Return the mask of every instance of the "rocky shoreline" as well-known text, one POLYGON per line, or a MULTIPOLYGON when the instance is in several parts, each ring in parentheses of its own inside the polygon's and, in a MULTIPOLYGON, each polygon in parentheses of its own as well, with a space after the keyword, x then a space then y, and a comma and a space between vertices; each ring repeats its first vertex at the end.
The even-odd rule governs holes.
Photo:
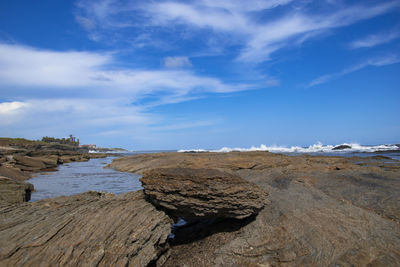
POLYGON ((358 158, 304 156, 288 156, 263 152, 232 152, 228 153, 169 153, 143 154, 115 159, 109 166, 118 170, 142 174, 143 190, 118 196, 94 192, 39 201, 34 203, 8 203, 0 200, 0 265, 19 265, 34 266, 39 264, 77 266, 290 266, 396 266, 400 260, 400 165, 398 161, 390 161, 384 157, 358 158), (171 226, 182 217, 188 223, 180 227, 171 226))
POLYGON ((71 162, 76 162, 87 161, 91 158, 103 158, 109 155, 102 153, 88 153, 88 149, 68 145, 54 144, 43 144, 39 142, 27 140, 16 142, 12 140, 2 139, 0 142, 0 201, 4 201, 12 203, 19 203, 29 201, 31 193, 34 189, 33 185, 25 181, 31 178, 33 174, 38 172, 55 171, 57 170, 58 165, 71 162))

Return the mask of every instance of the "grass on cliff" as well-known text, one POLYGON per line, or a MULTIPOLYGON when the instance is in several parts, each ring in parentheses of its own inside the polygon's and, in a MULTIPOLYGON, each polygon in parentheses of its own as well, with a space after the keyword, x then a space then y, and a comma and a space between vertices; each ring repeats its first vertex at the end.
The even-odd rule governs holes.
POLYGON ((1 146, 18 145, 24 145, 41 144, 45 144, 45 142, 34 140, 30 140, 22 138, 16 138, 0 137, 0 144, 1 146))

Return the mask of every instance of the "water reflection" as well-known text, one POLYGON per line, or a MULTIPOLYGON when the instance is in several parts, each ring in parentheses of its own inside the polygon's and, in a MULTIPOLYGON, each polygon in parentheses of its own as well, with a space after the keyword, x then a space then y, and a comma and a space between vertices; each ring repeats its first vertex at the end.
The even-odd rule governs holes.
POLYGON ((31 201, 35 201, 46 198, 50 198, 65 195, 71 195, 84 192, 91 190, 103 192, 111 192, 117 195, 123 193, 131 191, 136 191, 142 189, 140 181, 139 182, 140 175, 130 173, 120 172, 108 168, 104 168, 104 166, 112 161, 116 157, 107 157, 109 158, 96 159, 92 159, 87 162, 74 162, 59 166, 59 170, 57 172, 45 173, 39 174, 28 181, 34 185, 36 191, 32 193, 31 201))

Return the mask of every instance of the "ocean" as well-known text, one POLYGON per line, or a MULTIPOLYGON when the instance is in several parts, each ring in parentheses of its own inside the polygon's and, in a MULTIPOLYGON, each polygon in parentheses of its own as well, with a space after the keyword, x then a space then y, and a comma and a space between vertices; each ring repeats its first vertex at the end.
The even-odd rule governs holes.
POLYGON ((318 156, 338 156, 351 157, 355 156, 359 157, 384 156, 389 157, 395 160, 400 160, 400 144, 367 145, 362 145, 355 143, 345 143, 337 145, 324 145, 319 142, 307 147, 293 146, 289 147, 283 146, 270 146, 262 145, 258 146, 253 146, 249 148, 235 148, 225 147, 218 149, 195 149, 177 150, 180 152, 228 152, 237 151, 241 152, 256 151, 268 151, 274 153, 279 153, 291 156, 296 155, 306 154, 318 156))

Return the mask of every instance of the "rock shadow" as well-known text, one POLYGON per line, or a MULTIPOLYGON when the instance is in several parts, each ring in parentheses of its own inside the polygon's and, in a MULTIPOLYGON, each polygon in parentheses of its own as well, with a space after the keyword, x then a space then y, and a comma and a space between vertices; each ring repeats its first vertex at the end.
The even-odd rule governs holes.
POLYGON ((225 232, 232 232, 237 231, 241 228, 255 220, 256 215, 243 219, 225 218, 178 218, 175 223, 172 227, 171 233, 168 241, 171 246, 187 244, 203 239, 216 233, 225 232))

